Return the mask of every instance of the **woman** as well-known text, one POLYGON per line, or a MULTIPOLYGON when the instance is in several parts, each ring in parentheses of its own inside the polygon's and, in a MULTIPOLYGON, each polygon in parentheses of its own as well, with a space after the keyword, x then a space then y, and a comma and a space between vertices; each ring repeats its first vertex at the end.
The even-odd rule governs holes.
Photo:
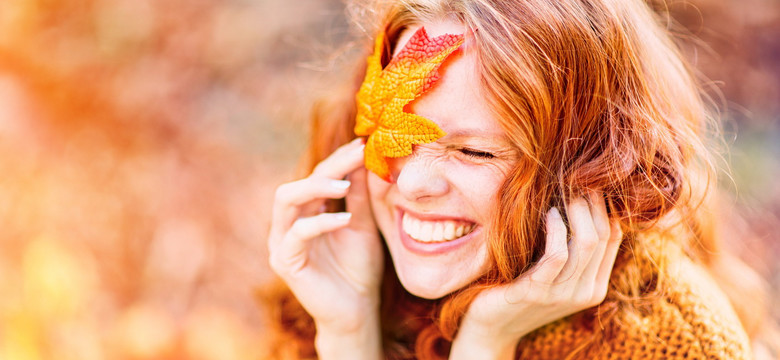
POLYGON ((345 89, 345 100, 317 109, 310 158, 315 165, 309 177, 278 187, 269 241, 271 266, 290 289, 276 299, 282 305, 279 356, 347 359, 422 359, 703 358, 750 358, 748 338, 725 295, 719 290, 703 265, 713 250, 703 206, 713 182, 711 160, 702 138, 707 126, 706 112, 686 64, 641 1, 594 0, 452 1, 422 0, 369 4, 361 14, 366 24, 376 23, 376 42, 366 70, 357 75, 363 85, 345 89))

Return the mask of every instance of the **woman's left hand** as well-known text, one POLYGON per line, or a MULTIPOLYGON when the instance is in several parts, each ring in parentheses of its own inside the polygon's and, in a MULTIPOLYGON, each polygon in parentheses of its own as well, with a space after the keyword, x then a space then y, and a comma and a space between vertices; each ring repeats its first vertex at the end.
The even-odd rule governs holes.
POLYGON ((557 209, 553 208, 546 215, 546 245, 544 255, 534 267, 516 279, 512 283, 483 291, 473 301, 463 319, 453 344, 450 359, 479 358, 512 359, 518 342, 521 337, 544 325, 569 315, 601 303, 605 298, 611 273, 622 237, 620 226, 616 220, 609 221, 604 200, 600 193, 588 192, 588 201, 583 197, 574 200, 567 205, 567 213, 572 233, 570 242, 567 247, 567 229, 557 209))

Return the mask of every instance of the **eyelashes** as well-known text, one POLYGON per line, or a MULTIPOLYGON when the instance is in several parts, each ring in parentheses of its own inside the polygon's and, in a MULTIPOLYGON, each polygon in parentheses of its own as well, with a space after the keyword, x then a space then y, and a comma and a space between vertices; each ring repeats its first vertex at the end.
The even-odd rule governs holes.
POLYGON ((495 155, 491 153, 467 148, 463 148, 459 150, 462 154, 463 154, 469 157, 480 159, 491 159, 495 158, 495 155))

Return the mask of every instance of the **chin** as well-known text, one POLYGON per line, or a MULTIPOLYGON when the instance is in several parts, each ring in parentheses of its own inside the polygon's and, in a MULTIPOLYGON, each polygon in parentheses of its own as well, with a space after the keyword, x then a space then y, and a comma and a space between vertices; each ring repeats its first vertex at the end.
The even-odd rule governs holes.
POLYGON ((431 300, 435 300, 443 297, 451 293, 450 291, 439 289, 434 289, 429 287, 421 286, 418 284, 404 284, 402 281, 402 284, 407 291, 408 292, 413 295, 421 298, 431 300))
POLYGON ((401 265, 396 267, 396 273, 402 286, 411 294, 421 298, 432 300, 438 299, 446 296, 466 286, 476 280, 477 276, 466 278, 455 278, 449 267, 433 267, 405 266, 401 265))

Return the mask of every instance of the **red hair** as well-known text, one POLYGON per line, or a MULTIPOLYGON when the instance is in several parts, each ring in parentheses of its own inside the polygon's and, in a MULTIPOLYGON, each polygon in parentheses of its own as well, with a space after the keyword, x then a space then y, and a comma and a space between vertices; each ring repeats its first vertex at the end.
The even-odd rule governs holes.
MULTIPOLYGON (((646 4, 638 0, 419 1, 407 1, 352 8, 369 26, 385 32, 389 49, 395 45, 401 31, 411 25, 445 18, 460 21, 472 32, 484 94, 513 144, 523 155, 497 194, 499 215, 489 235, 490 270, 474 283, 439 300, 423 300, 405 292, 389 264, 382 289, 383 309, 382 324, 387 359, 445 359, 461 318, 476 295, 485 288, 508 283, 531 267, 541 257, 544 246, 544 213, 589 189, 604 192, 611 216, 619 219, 625 236, 604 303, 587 311, 608 322, 618 311, 640 311, 643 304, 665 292, 662 276, 664 264, 658 254, 665 244, 647 240, 650 233, 668 235, 654 238, 674 241, 702 261, 718 247, 702 202, 712 195, 715 171, 711 154, 704 142, 711 124, 694 78, 672 41, 655 19, 646 4)), ((336 97, 317 105, 314 110, 311 147, 308 156, 308 169, 353 137, 355 95, 363 72, 355 74, 336 97)), ((313 343, 313 333, 292 333, 296 343, 313 343)))

